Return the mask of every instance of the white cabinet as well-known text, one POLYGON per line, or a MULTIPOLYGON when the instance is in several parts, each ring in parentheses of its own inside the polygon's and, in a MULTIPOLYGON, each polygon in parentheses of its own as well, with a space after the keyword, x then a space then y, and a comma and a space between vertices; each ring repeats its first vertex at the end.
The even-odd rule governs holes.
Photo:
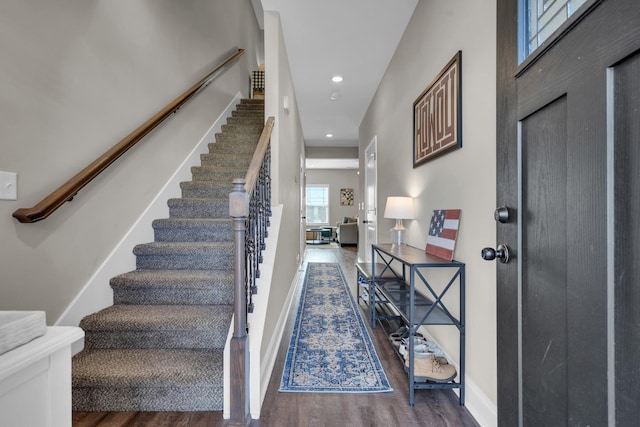
POLYGON ((78 327, 48 327, 44 336, 35 339, 0 356, 0 427, 68 427, 72 424, 71 393, 71 344, 83 338, 84 332, 78 327))

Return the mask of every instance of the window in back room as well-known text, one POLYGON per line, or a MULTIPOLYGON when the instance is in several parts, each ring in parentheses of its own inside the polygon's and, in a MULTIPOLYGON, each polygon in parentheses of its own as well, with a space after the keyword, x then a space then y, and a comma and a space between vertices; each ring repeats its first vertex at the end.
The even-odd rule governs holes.
POLYGON ((329 223, 329 185, 323 184, 317 185, 306 185, 306 222, 310 225, 325 225, 329 223))

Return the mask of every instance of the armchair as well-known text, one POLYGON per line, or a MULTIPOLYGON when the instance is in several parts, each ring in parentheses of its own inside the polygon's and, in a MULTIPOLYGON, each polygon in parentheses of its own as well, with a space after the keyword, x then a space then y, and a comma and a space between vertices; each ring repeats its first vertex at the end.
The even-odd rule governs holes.
POLYGON ((346 218, 349 222, 337 223, 337 229, 336 234, 338 243, 342 246, 345 245, 358 245, 358 225, 357 218, 346 218))

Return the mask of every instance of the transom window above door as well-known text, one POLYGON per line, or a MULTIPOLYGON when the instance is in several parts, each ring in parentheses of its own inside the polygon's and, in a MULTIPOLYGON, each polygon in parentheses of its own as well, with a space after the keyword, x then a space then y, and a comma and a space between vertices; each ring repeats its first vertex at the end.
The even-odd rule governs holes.
POLYGON ((541 45, 566 21, 583 5, 590 0, 519 0, 519 26, 520 30, 519 51, 519 62, 522 62, 541 45))

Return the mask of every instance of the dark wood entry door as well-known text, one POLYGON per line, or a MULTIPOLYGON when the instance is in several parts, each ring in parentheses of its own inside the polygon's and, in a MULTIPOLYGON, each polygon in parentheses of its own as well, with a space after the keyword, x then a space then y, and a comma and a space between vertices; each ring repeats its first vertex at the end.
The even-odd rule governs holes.
POLYGON ((497 201, 509 207, 509 220, 498 225, 497 243, 509 246, 513 259, 507 264, 498 263, 498 418, 500 426, 576 426, 637 425, 640 412, 640 254, 640 2, 636 0, 588 1, 549 41, 522 64, 517 62, 517 0, 498 0, 497 201))

